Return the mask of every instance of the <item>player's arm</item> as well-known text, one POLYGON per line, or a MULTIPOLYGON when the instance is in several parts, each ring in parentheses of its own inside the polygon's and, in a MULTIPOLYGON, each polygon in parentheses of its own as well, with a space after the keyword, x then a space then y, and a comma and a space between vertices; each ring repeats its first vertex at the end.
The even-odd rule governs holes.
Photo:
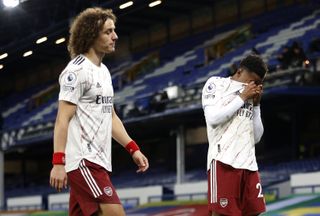
POLYGON ((254 106, 253 118, 253 122, 254 138, 254 142, 257 143, 259 142, 263 134, 264 130, 264 128, 262 123, 261 116, 260 105, 256 106, 254 106))
MULTIPOLYGON (((244 102, 253 97, 256 93, 256 85, 253 83, 249 83, 249 84, 245 86, 244 90, 240 95, 236 96, 233 100, 229 101, 226 101, 226 99, 221 92, 218 91, 212 100, 212 102, 206 103, 205 102, 204 111, 205 117, 208 124, 215 126, 225 122, 229 119, 235 114, 237 110, 239 110, 244 103, 244 102)), ((205 100, 207 99, 202 99, 205 100)))
POLYGON ((58 104, 58 110, 54 131, 54 152, 64 152, 65 150, 67 138, 67 133, 70 121, 74 115, 76 111, 76 105, 72 103, 66 101, 60 100, 58 104))
POLYGON ((127 143, 129 143, 132 139, 128 134, 122 122, 118 116, 113 107, 112 116, 112 137, 120 144, 124 147, 125 147, 127 143))
MULTIPOLYGON (((67 134, 69 123, 71 119, 74 115, 76 110, 76 105, 69 102, 60 100, 58 106, 58 111, 54 129, 54 157, 61 157, 61 155, 64 155, 66 144, 67 138, 67 134)), ((59 161, 65 159, 57 158, 53 158, 56 160, 56 164, 54 161, 53 167, 50 174, 50 185, 59 191, 63 188, 66 188, 67 184, 67 177, 64 166, 64 161, 59 161)))
POLYGON ((68 65, 60 75, 59 80, 60 90, 59 94, 58 111, 55 124, 54 133, 54 152, 52 161, 53 167, 50 174, 50 185, 60 191, 62 188, 67 186, 67 176, 64 165, 65 163, 65 150, 66 146, 69 123, 76 111, 77 105, 86 88, 86 74, 82 67, 78 65, 68 65))
POLYGON ((213 105, 205 106, 204 111, 205 116, 207 123, 213 126, 215 126, 225 122, 232 117, 235 113, 244 103, 244 101, 238 96, 237 95, 234 99, 227 104, 226 105, 224 104, 225 100, 222 100, 225 98, 221 98, 217 103, 213 105))
POLYGON ((112 137, 120 144, 127 149, 132 156, 133 159, 139 168, 136 172, 143 172, 147 170, 149 166, 148 159, 145 157, 136 144, 130 137, 127 132, 122 122, 118 116, 113 107, 112 120, 112 137))
POLYGON ((264 86, 260 85, 258 87, 258 92, 259 92, 253 99, 254 106, 253 115, 253 122, 254 138, 254 142, 257 143, 259 142, 263 134, 264 130, 263 124, 261 118, 261 116, 260 103, 263 91, 263 87, 264 86))

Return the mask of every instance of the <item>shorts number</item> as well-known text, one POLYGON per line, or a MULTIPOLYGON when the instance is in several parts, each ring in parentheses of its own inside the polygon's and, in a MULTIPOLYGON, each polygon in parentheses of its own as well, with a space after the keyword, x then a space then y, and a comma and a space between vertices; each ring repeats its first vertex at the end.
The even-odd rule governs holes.
POLYGON ((256 185, 256 189, 260 189, 259 190, 258 198, 260 198, 264 197, 262 193, 262 187, 260 183, 257 183, 256 185))

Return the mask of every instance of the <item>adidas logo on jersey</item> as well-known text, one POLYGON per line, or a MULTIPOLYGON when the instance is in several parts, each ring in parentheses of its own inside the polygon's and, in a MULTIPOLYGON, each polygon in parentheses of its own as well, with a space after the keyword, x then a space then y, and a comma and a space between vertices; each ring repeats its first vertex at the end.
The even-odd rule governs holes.
POLYGON ((101 86, 99 82, 97 82, 96 87, 97 88, 101 88, 101 86))

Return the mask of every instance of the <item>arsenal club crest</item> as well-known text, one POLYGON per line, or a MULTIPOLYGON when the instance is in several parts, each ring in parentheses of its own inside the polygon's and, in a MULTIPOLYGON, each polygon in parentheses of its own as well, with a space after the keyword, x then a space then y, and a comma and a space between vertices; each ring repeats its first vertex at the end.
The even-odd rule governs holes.
POLYGON ((109 186, 108 186, 104 188, 104 192, 107 196, 111 197, 109 196, 112 196, 113 192, 112 188, 109 186))
POLYGON ((224 208, 228 205, 228 199, 226 198, 220 198, 220 206, 224 208))

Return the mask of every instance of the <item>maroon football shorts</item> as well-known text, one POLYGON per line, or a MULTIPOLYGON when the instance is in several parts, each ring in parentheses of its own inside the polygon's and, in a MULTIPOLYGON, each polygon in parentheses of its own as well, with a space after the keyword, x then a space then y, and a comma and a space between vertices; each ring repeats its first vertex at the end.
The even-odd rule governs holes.
POLYGON ((99 210, 99 203, 114 204, 121 204, 117 194, 113 186, 109 177, 108 171, 101 166, 84 159, 80 163, 79 168, 68 173, 68 180, 70 187, 69 214, 69 216, 90 216, 99 210))
POLYGON ((210 169, 208 172, 208 205, 209 211, 224 215, 258 215, 266 210, 265 206, 265 202, 263 194, 259 175, 258 171, 252 171, 244 169, 236 169, 230 166, 219 161, 213 160, 210 165, 210 169))

